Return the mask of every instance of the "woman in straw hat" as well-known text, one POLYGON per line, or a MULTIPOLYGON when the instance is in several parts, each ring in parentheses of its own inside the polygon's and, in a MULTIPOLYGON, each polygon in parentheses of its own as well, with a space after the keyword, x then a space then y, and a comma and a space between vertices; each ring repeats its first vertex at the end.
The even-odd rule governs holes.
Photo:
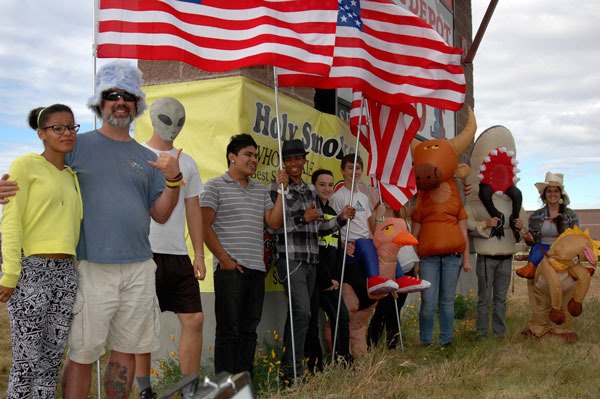
POLYGON ((533 213, 529 218, 529 231, 524 233, 523 237, 526 243, 531 246, 528 264, 516 270, 517 275, 524 278, 531 279, 534 277, 537 265, 543 258, 545 253, 556 238, 567 228, 571 228, 578 224, 578 216, 573 210, 567 207, 570 202, 569 198, 564 189, 563 181, 564 177, 561 173, 546 172, 545 181, 536 183, 535 185, 539 193, 544 206, 533 213))

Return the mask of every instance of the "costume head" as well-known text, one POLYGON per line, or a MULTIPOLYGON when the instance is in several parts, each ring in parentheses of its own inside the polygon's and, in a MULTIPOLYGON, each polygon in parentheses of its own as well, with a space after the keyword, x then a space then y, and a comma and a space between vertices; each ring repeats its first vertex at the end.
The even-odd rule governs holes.
POLYGON ((293 157, 298 156, 303 156, 305 157, 308 153, 304 148, 303 142, 299 139, 288 140, 283 142, 282 147, 282 156, 283 160, 293 157))
POLYGON ((135 95, 138 99, 136 103, 136 117, 142 114, 147 107, 145 99, 145 95, 141 89, 143 83, 141 71, 129 62, 121 60, 117 60, 104 65, 99 69, 96 75, 96 85, 95 94, 87 100, 87 105, 100 119, 102 116, 100 111, 102 104, 102 93, 114 89, 120 89, 135 95))
POLYGON ((169 141, 175 140, 182 128, 185 122, 185 110, 182 104, 176 99, 169 97, 163 97, 153 103, 150 108, 150 117, 154 130, 162 140, 169 141))
POLYGON ((542 200, 545 201, 545 192, 546 188, 550 186, 559 188, 561 192, 562 202, 565 206, 570 203, 570 199, 565 191, 563 183, 564 177, 563 173, 553 173, 549 171, 546 174, 544 182, 535 183, 536 188, 537 188, 539 193, 542 200))
POLYGON ((533 283, 528 285, 530 304, 532 315, 529 321, 528 332, 540 338, 549 333, 561 337, 567 342, 575 342, 578 338, 577 333, 571 329, 571 318, 581 316, 583 309, 582 303, 590 287, 591 277, 596 266, 598 257, 600 253, 600 242, 592 239, 588 230, 582 231, 577 225, 571 229, 566 229, 553 243, 538 265, 533 283))
POLYGON ((418 244, 418 240, 409 232, 405 220, 398 218, 388 218, 376 227, 373 238, 373 242, 376 249, 377 249, 378 255, 396 258, 398 252, 402 246, 413 246, 418 244))
POLYGON ((458 157, 470 144, 475 134, 477 127, 473 112, 469 107, 469 119, 463 130, 454 138, 447 140, 436 139, 423 142, 414 141, 411 145, 411 150, 413 157, 413 167, 416 179, 417 190, 428 191, 438 188, 442 182, 452 178, 456 174, 461 178, 465 178, 469 174, 469 170, 467 166, 462 164, 458 165, 458 157))
POLYGON ((489 128, 480 134, 474 144, 470 162, 472 167, 477 169, 479 173, 470 175, 467 181, 472 187, 472 191, 467 199, 468 203, 480 201, 491 217, 496 217, 500 220, 496 227, 492 228, 491 236, 500 239, 504 236, 504 226, 507 221, 513 231, 514 239, 519 240, 519 229, 516 228, 515 221, 519 216, 522 205, 522 194, 515 184, 520 180, 516 175, 521 171, 517 168, 516 149, 515 142, 511 132, 503 126, 498 125, 489 128), (505 220, 502 201, 512 201, 509 221, 505 220))

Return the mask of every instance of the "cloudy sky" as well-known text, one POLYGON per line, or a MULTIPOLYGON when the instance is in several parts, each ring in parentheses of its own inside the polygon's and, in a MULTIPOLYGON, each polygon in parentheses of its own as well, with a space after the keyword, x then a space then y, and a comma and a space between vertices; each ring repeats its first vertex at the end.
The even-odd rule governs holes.
MULTIPOLYGON (((525 209, 534 209, 540 206, 533 183, 544 179, 545 171, 564 172, 567 191, 575 209, 600 208, 600 154, 597 143, 600 130, 600 54, 597 43, 600 32, 600 1, 568 2, 556 0, 501 0, 497 7, 474 62, 476 113, 480 130, 500 124, 509 128, 515 136, 522 179, 519 185, 524 194, 525 209)), ((0 171, 5 171, 16 156, 31 151, 40 151, 41 147, 35 133, 26 127, 27 112, 35 107, 60 102, 72 106, 84 132, 92 127, 92 114, 83 106, 92 92, 93 1, 48 2, 32 0, 1 0, 0 9, 0 171)), ((474 33, 479 26, 489 0, 472 0, 474 33)))

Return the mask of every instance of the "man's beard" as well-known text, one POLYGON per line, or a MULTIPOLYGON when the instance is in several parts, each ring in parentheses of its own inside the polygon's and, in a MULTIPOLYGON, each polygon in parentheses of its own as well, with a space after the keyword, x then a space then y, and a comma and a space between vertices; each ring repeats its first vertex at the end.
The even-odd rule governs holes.
POLYGON ((133 122, 133 118, 129 115, 125 117, 117 117, 113 114, 109 114, 105 119, 105 122, 112 126, 116 127, 123 128, 129 127, 132 122, 133 122))

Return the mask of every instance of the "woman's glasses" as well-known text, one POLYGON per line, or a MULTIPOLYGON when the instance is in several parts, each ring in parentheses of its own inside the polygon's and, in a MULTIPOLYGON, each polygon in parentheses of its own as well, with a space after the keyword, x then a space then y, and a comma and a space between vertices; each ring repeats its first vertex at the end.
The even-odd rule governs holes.
POLYGON ((64 134, 67 129, 68 129, 71 133, 76 134, 81 126, 78 124, 72 124, 74 125, 53 125, 40 128, 43 129, 52 129, 54 133, 60 135, 64 134))

